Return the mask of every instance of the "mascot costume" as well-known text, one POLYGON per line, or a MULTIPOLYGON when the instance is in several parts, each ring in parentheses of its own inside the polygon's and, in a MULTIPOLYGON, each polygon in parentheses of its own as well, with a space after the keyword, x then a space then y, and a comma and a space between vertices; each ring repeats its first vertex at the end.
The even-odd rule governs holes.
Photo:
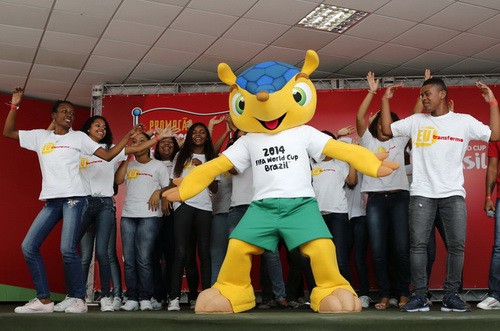
MULTIPOLYGON (((298 247, 302 254, 309 258, 317 286, 312 291, 310 300, 312 310, 322 313, 348 312, 361 311, 361 304, 350 284, 341 275, 337 264, 335 248, 329 231, 320 213, 312 186, 309 158, 320 159, 322 154, 347 162, 365 174, 374 177, 386 176, 399 167, 398 163, 382 161, 369 151, 362 147, 337 141, 306 124, 314 116, 317 100, 315 88, 308 76, 319 66, 319 58, 315 51, 308 50, 301 70, 288 64, 279 62, 266 62, 255 65, 237 77, 226 63, 218 64, 218 77, 230 87, 229 101, 230 115, 235 126, 248 134, 240 138, 217 158, 199 166, 182 179, 173 179, 178 186, 163 193, 163 197, 170 201, 184 201, 196 195, 209 185, 217 176, 233 168, 240 172, 252 166, 254 180, 253 184, 254 194, 253 200, 246 213, 230 236, 227 252, 216 283, 212 287, 200 293, 195 306, 195 313, 236 313, 248 310, 255 306, 255 298, 250 277, 252 255, 263 253, 265 249, 274 250, 280 237, 284 239, 289 250, 298 247)), ((388 155, 379 155, 381 160, 388 155)))

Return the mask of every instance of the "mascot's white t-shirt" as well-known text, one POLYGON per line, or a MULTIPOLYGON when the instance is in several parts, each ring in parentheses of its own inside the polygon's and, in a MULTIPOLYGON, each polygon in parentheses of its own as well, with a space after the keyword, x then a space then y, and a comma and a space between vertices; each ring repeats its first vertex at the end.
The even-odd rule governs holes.
MULTIPOLYGON (((88 195, 95 197, 112 197, 114 194, 113 184, 114 186, 114 175, 117 168, 118 168, 119 162, 126 160, 125 149, 122 149, 118 155, 108 162, 94 155, 82 155, 80 161, 80 170, 83 180, 84 187, 88 195)), ((106 149, 106 144, 99 144, 101 148, 106 149)))
POLYGON ((407 118, 391 124, 391 129, 394 136, 400 136, 411 137, 413 146, 412 153, 413 175, 410 194, 432 198, 441 198, 456 195, 465 196, 463 169, 462 161, 470 140, 488 141, 491 134, 490 128, 469 115, 450 112, 441 116, 432 116, 428 114, 415 114, 407 118))
POLYGON ((167 169, 159 160, 153 159, 144 165, 134 160, 128 164, 126 178, 125 177, 127 187, 124 206, 122 212, 122 217, 136 217, 140 218, 151 217, 162 217, 162 211, 160 206, 157 211, 149 210, 148 202, 154 191, 169 185, 169 178, 167 169))
POLYGON ((232 176, 232 182, 231 207, 243 205, 248 205, 252 202, 253 194, 253 175, 252 168, 248 168, 241 173, 232 176))
POLYGON ((84 196, 89 195, 84 188, 79 168, 81 154, 92 154, 101 146, 83 132, 70 129, 68 133, 64 135, 57 135, 52 131, 38 129, 29 131, 19 130, 19 136, 20 146, 37 153, 42 175, 42 188, 39 199, 43 200, 55 198, 60 198, 76 196, 84 196))
MULTIPOLYGON (((208 187, 201 192, 197 195, 183 202, 192 207, 207 211, 212 211, 212 204, 208 187)), ((196 167, 189 161, 184 167, 182 173, 180 177, 184 177, 196 167)), ((199 160, 203 163, 205 163, 206 159, 204 154, 197 154, 193 153, 192 156, 193 160, 195 158, 199 160)), ((178 208, 182 204, 179 202, 174 202, 173 205, 174 210, 178 208)), ((174 165, 177 161, 177 155, 174 160, 174 165)), ((173 178, 174 174, 173 175, 173 171, 170 176, 173 178)))
POLYGON ((322 152, 327 142, 331 137, 307 125, 304 125, 282 131, 276 134, 254 133, 248 133, 240 138, 229 148, 223 153, 240 173, 252 166, 254 182, 253 183, 254 195, 253 200, 258 200, 270 198, 316 197, 311 184, 311 175, 309 161, 310 156, 316 160, 321 159, 322 152))
POLYGON ((327 161, 322 161, 317 163, 311 162, 313 185, 320 210, 322 214, 333 213, 348 213, 348 205, 344 189, 346 179, 349 173, 349 164, 345 162, 334 159, 327 161))
MULTIPOLYGON (((389 156, 384 160, 389 161, 395 161, 404 166, 404 151, 409 139, 408 137, 394 137, 386 141, 382 142, 372 136, 368 129, 367 129, 360 140, 360 145, 368 149, 374 153, 388 152, 389 156)), ((404 167, 401 166, 388 176, 377 178, 368 176, 364 176, 361 185, 361 192, 377 192, 399 190, 409 190, 408 178, 407 178, 404 167)))

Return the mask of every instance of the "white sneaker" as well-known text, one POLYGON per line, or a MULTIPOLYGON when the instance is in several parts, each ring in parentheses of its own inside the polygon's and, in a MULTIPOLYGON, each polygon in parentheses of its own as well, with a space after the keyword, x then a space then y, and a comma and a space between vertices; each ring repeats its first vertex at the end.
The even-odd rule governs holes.
POLYGON ((51 302, 47 304, 44 304, 37 298, 31 300, 23 306, 16 307, 14 311, 16 312, 14 313, 23 313, 27 314, 32 313, 52 313, 54 310, 54 304, 55 303, 51 302))
POLYGON ((86 302, 87 301, 78 298, 78 299, 75 300, 74 304, 68 307, 65 311, 65 313, 87 313, 88 309, 86 302))
POLYGON ((65 312, 67 308, 71 306, 75 303, 77 299, 75 298, 70 297, 66 296, 64 300, 58 303, 54 306, 54 311, 57 312, 65 312))
POLYGON ((153 308, 150 300, 141 300, 140 303, 140 310, 143 311, 149 311, 153 310, 153 308))
POLYGON ((492 297, 488 297, 476 305, 478 306, 477 307, 481 309, 488 310, 500 309, 500 302, 496 299, 492 297))
POLYGON ((167 309, 169 311, 180 311, 180 302, 178 297, 174 298, 175 299, 170 300, 167 309))
POLYGON ((359 298, 361 302, 362 306, 362 308, 368 308, 370 304, 371 300, 369 296, 363 295, 365 296, 360 296, 359 298))
POLYGON ((153 310, 160 310, 164 307, 163 306, 162 302, 158 302, 154 297, 152 298, 151 299, 151 303, 153 310))
POLYGON ((112 304, 115 311, 121 310, 120 309, 122 305, 122 302, 120 297, 114 297, 113 302, 112 304))
POLYGON ((111 297, 103 297, 100 299, 100 303, 101 311, 104 312, 110 312, 114 311, 114 308, 113 303, 111 299, 111 297))
POLYGON ((139 309, 139 305, 138 301, 132 300, 127 300, 125 304, 122 305, 120 309, 126 311, 136 311, 139 309))

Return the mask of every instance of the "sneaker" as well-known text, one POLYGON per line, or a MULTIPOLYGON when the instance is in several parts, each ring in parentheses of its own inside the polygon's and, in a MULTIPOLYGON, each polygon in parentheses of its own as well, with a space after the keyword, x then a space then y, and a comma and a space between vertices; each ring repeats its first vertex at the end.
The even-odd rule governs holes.
POLYGON ((300 308, 303 304, 297 301, 293 300, 289 301, 288 302, 288 306, 294 309, 296 309, 300 308))
POLYGON ((484 300, 477 304, 477 307, 481 309, 488 310, 500 309, 500 302, 496 299, 492 297, 488 296, 488 297, 484 299, 484 300))
POLYGON ((75 303, 77 299, 66 296, 64 300, 58 303, 54 306, 54 311, 57 312, 65 312, 67 308, 71 306, 75 303))
POLYGON ((442 308, 441 306, 441 311, 448 312, 467 312, 471 311, 471 307, 467 303, 462 300, 458 294, 448 294, 443 297, 442 308))
POLYGON ((390 298, 389 301, 389 307, 394 306, 394 307, 398 307, 398 300, 395 298, 390 298))
POLYGON ((102 297, 100 300, 100 308, 102 312, 111 312, 115 310, 112 302, 111 297, 102 297))
POLYGON ((403 312, 416 312, 423 311, 425 312, 430 310, 429 306, 427 304, 427 299, 423 296, 417 294, 413 294, 410 298, 409 302, 400 309, 403 312))
POLYGON ((113 308, 116 311, 120 310, 120 309, 122 305, 122 301, 120 297, 114 297, 113 300, 113 304, 112 302, 113 308))
POLYGON ((16 313, 22 313, 26 314, 33 313, 52 313, 54 310, 54 304, 55 303, 51 302, 47 304, 43 304, 38 298, 36 298, 29 301, 29 302, 22 306, 16 307, 14 311, 16 313))
POLYGON ((88 311, 88 309, 86 301, 78 298, 79 299, 75 299, 74 303, 68 307, 66 308, 65 313, 87 313, 88 311))
POLYGON ((153 310, 153 308, 150 300, 141 300, 140 303, 140 310, 143 311, 149 311, 153 310))
POLYGON ((128 311, 136 311, 139 309, 139 305, 138 301, 132 300, 127 300, 120 308, 121 310, 128 311))
POLYGON ((360 296, 359 298, 361 302, 362 308, 368 308, 370 304, 371 299, 370 298, 369 296, 363 295, 364 296, 360 296))
POLYGON ((190 309, 195 309, 196 304, 196 300, 191 300, 189 301, 190 307, 190 309))
POLYGON ((170 311, 180 311, 180 305, 179 298, 177 297, 175 298, 170 300, 168 304, 167 310, 170 311))
POLYGON ((163 307, 163 303, 161 301, 159 302, 153 297, 150 302, 151 302, 152 309, 156 311, 159 310, 161 310, 163 307))

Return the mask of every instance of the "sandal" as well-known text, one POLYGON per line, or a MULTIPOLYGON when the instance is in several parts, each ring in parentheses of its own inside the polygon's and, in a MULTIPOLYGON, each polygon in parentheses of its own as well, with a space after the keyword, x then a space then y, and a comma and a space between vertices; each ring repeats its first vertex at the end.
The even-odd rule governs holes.
POLYGON ((401 296, 398 304, 399 308, 401 308, 405 306, 409 301, 409 297, 405 296, 401 296))
POLYGON ((388 308, 389 308, 390 305, 389 298, 382 298, 379 302, 375 304, 375 308, 379 310, 384 310, 388 308))

